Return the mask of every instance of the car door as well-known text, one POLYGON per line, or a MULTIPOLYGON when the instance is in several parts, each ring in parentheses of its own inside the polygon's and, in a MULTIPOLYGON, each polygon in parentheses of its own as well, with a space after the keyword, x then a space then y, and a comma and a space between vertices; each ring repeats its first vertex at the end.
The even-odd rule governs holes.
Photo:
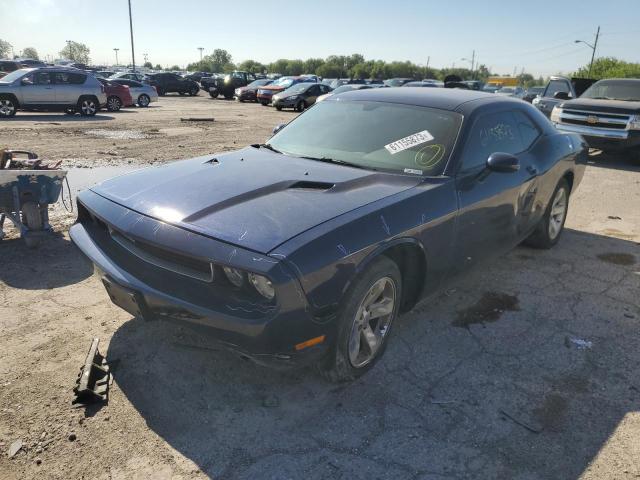
POLYGON ((572 88, 570 83, 567 79, 554 79, 550 80, 536 106, 540 110, 549 118, 554 106, 561 102, 561 100, 555 99, 554 95, 559 92, 563 92, 568 94, 570 98, 572 94, 572 88))
POLYGON ((314 104, 317 98, 320 94, 320 90, 319 85, 315 84, 308 88, 306 94, 305 92, 305 97, 307 105, 311 105, 314 104))
POLYGON ((456 228, 454 271, 459 272, 473 265, 483 258, 505 252, 517 244, 528 230, 530 215, 536 188, 535 183, 537 172, 533 163, 533 156, 528 153, 522 139, 517 120, 513 110, 502 111, 480 114, 467 132, 459 170, 456 175, 456 185, 459 207, 456 228), (487 168, 487 158, 496 151, 515 155, 520 163, 519 171, 506 173, 492 171, 487 168))
POLYGON ((56 95, 56 104, 61 105, 67 105, 71 106, 76 105, 83 92, 82 86, 86 80, 86 75, 78 72, 66 71, 59 71, 54 73, 54 79, 56 95))
POLYGON ((23 77, 21 83, 22 103, 25 105, 37 106, 35 105, 50 105, 55 104, 56 100, 55 86, 53 82, 52 73, 47 71, 37 71, 23 77))

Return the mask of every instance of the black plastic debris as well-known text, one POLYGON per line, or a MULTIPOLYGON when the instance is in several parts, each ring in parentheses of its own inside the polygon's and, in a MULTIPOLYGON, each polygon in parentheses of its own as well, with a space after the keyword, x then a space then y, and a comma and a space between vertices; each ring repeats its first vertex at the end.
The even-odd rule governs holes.
POLYGON ((108 391, 111 380, 110 370, 105 357, 98 352, 99 338, 94 338, 85 360, 84 364, 81 368, 74 390, 75 398, 71 403, 84 405, 99 402, 107 403, 108 399, 108 391))

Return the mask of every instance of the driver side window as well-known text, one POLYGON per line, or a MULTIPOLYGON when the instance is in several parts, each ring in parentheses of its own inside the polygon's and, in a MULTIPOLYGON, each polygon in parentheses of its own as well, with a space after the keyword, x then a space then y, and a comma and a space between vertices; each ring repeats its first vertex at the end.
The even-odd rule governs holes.
POLYGON ((467 170, 474 169, 485 165, 488 158, 492 153, 501 152, 512 154, 517 154, 521 152, 525 149, 522 142, 517 123, 512 112, 508 111, 494 113, 481 115, 474 123, 468 136, 463 162, 462 169, 467 170))

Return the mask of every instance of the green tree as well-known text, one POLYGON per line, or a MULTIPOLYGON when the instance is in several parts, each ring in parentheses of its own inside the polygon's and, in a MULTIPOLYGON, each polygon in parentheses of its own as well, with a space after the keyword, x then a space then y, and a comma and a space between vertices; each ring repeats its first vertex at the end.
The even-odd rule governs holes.
POLYGON ((363 62, 355 65, 350 69, 350 77, 357 79, 364 79, 369 78, 371 69, 369 64, 363 62))
POLYGON ((640 63, 633 63, 620 60, 614 57, 603 57, 595 60, 590 72, 589 65, 585 65, 572 75, 576 77, 598 79, 609 78, 636 78, 640 77, 640 63))
POLYGON ((168 70, 175 71, 180 71, 181 69, 182 68, 178 65, 174 65, 168 70))
POLYGON ((303 61, 301 60, 289 60, 287 64, 287 69, 288 75, 300 75, 307 72, 303 71, 305 66, 303 61))
POLYGON ((239 70, 248 72, 253 73, 264 73, 266 69, 265 65, 264 65, 259 62, 252 60, 244 60, 238 67, 239 70))
POLYGON ((161 65, 160 64, 156 64, 155 67, 152 68, 155 70, 161 70, 163 69, 161 65))
POLYGON ((329 63, 325 63, 316 69, 316 74, 321 77, 326 78, 338 78, 342 76, 343 71, 342 67, 334 64, 329 63))
POLYGON ((63 49, 59 53, 60 56, 78 63, 89 64, 90 62, 90 56, 89 58, 90 51, 89 47, 84 44, 79 42, 72 41, 67 43, 63 49))
POLYGON ((288 65, 289 61, 286 59, 279 59, 269 65, 268 71, 271 73, 278 73, 282 75, 288 75, 288 65))
POLYGON ((201 61, 193 63, 187 65, 187 70, 192 71, 200 71, 216 73, 227 72, 233 71, 236 68, 232 61, 232 57, 230 53, 223 49, 215 49, 211 55, 205 55, 201 61))
POLYGON ((23 57, 32 59, 36 60, 40 60, 36 49, 32 47, 28 47, 23 50, 22 55, 23 57))
POLYGON ((153 69, 153 67, 152 63, 147 61, 143 65, 144 68, 153 69))
POLYGON ((313 74, 318 75, 318 68, 322 66, 325 62, 324 59, 318 58, 310 58, 304 61, 304 73, 313 74))
POLYGON ((8 58, 12 49, 12 45, 8 42, 1 39, 0 40, 0 58, 8 58))

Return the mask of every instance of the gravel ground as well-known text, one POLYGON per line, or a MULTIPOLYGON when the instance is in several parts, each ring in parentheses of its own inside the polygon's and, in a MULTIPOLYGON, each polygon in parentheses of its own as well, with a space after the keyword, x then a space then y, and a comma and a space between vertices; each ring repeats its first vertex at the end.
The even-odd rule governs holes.
MULTIPOLYGON (((519 247, 494 264, 481 266, 436 296, 424 301, 398 322, 384 358, 372 372, 350 385, 325 384, 312 370, 279 373, 244 362, 177 324, 137 321, 110 303, 100 281, 70 242, 65 229, 74 217, 57 206, 52 217, 59 232, 34 253, 12 234, 0 246, 0 479, 84 478, 111 479, 296 479, 300 478, 399 479, 615 479, 640 478, 640 183, 640 168, 624 159, 594 154, 581 185, 571 199, 567 230, 557 247, 547 252, 519 247), (114 378, 109 405, 99 408, 71 408, 71 391, 91 340, 96 335, 113 365, 114 378)), ((239 147, 266 139, 274 125, 293 118, 293 113, 201 97, 166 97, 147 110, 133 109, 88 120, 60 115, 21 114, 0 124, 0 146, 34 149, 44 159, 63 159, 71 167, 140 166, 239 147), (215 117, 215 122, 181 122, 180 117, 215 117)))

